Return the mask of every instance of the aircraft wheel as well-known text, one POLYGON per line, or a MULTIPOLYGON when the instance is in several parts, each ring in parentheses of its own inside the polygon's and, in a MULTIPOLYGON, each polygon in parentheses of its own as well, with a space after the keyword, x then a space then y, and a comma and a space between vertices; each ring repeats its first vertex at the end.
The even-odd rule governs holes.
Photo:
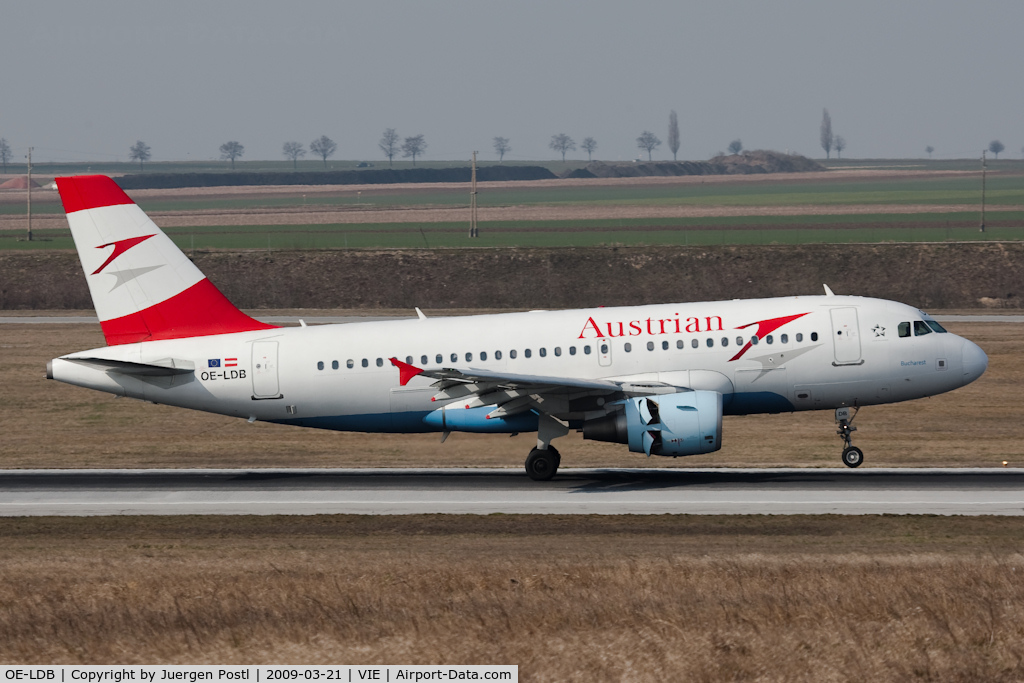
POLYGON ((851 468, 855 468, 861 465, 864 459, 863 452, 858 447, 851 446, 843 450, 842 456, 842 460, 845 465, 851 468))
POLYGON ((533 449, 527 458, 525 464, 525 468, 528 475, 532 480, 539 481, 546 481, 552 479, 557 471, 560 461, 560 457, 557 451, 550 447, 546 450, 533 449))

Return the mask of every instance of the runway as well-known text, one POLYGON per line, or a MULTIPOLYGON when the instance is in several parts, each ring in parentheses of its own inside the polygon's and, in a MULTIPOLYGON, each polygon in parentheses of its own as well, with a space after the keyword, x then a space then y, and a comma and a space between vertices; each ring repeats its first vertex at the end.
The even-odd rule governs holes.
POLYGON ((1024 515, 1024 469, 717 469, 563 469, 552 482, 533 482, 519 469, 287 469, 231 470, 0 470, 0 516, 89 515, 280 514, 430 514, 875 514, 1024 515))
MULTIPOLYGON (((369 315, 328 316, 269 316, 255 315, 256 319, 265 323, 281 325, 298 325, 301 320, 308 324, 330 324, 410 319, 415 315, 369 315)), ((98 324, 98 318, 93 315, 71 316, 0 316, 0 324, 98 324)), ((935 320, 941 323, 1024 323, 1024 315, 975 314, 967 315, 934 315, 935 320)))

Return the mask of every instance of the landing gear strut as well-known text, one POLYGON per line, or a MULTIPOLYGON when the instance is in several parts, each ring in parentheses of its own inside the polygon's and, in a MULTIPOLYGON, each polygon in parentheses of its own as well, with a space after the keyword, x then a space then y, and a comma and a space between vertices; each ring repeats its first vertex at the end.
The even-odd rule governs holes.
POLYGON ((556 473, 560 463, 560 454, 554 447, 549 445, 547 449, 543 450, 536 448, 532 450, 526 460, 525 465, 526 472, 531 479, 537 481, 546 481, 552 479, 556 473))
POLYGON ((862 464, 864 458, 862 450, 852 445, 852 433, 858 429, 852 425, 853 420, 856 416, 860 408, 854 407, 852 417, 849 407, 836 408, 835 414, 835 418, 838 425, 837 434, 844 441, 845 445, 842 455, 842 460, 845 465, 852 468, 856 468, 862 464))

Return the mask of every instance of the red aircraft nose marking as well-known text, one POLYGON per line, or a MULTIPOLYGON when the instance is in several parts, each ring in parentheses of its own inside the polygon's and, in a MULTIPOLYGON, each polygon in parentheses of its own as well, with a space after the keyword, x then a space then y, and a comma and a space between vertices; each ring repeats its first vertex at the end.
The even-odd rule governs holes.
POLYGON ((92 273, 94 275, 99 273, 116 258, 131 248, 156 235, 149 235, 138 237, 128 238, 98 246, 97 249, 102 249, 111 246, 115 247, 113 251, 100 267, 92 273))
MULTIPOLYGON (((737 327, 736 329, 744 329, 756 324, 758 327, 756 335, 759 340, 784 325, 803 316, 810 312, 760 321, 737 327)), ((748 341, 743 347, 730 361, 735 361, 744 355, 752 347, 752 341, 748 341)))

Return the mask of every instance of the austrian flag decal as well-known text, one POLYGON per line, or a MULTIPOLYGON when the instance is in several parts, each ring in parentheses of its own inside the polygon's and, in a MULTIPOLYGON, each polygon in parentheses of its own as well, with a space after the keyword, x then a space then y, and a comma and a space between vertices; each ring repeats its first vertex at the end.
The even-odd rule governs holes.
POLYGON ((235 367, 238 365, 238 358, 227 358, 221 359, 208 359, 208 368, 235 367))

